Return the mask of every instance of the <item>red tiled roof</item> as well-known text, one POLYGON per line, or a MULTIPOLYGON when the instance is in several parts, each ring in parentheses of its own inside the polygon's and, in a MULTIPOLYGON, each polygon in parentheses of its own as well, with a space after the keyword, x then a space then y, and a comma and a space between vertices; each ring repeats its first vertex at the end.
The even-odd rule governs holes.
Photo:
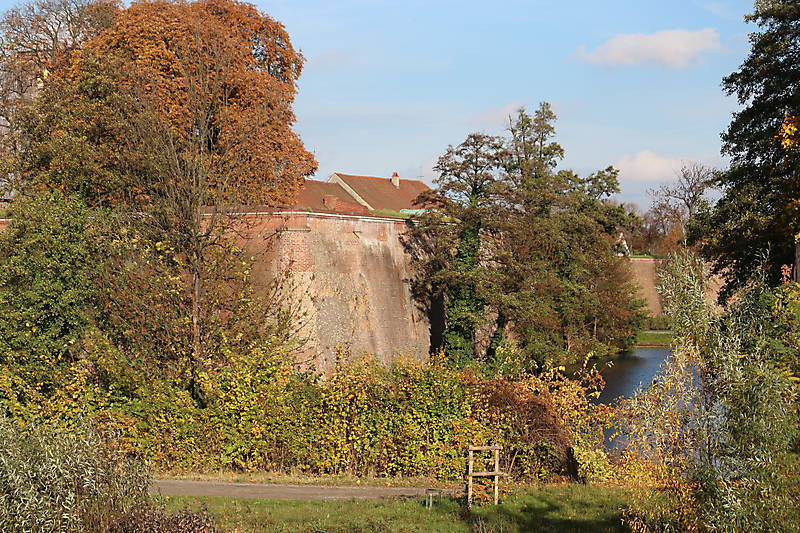
POLYGON ((418 180, 399 179, 400 187, 396 188, 391 182, 391 178, 353 175, 337 173, 335 174, 375 210, 390 210, 398 212, 402 209, 416 209, 420 207, 413 203, 418 195, 429 188, 426 184, 418 180))
POLYGON ((368 210, 363 206, 354 201, 349 193, 337 183, 324 182, 307 179, 303 188, 298 192, 294 207, 300 209, 309 209, 316 212, 335 212, 351 214, 368 214, 368 210))

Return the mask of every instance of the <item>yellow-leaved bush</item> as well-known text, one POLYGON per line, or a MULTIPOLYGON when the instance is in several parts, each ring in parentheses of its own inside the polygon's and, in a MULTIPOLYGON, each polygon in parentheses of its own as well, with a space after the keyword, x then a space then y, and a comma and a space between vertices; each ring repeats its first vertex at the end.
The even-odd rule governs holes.
POLYGON ((365 476, 425 476, 444 480, 462 478, 468 445, 503 445, 502 469, 517 478, 540 478, 561 475, 594 479, 607 461, 601 450, 604 408, 591 401, 602 381, 589 372, 581 379, 569 379, 560 368, 536 375, 503 376, 468 368, 454 368, 443 355, 425 361, 411 360, 387 366, 370 357, 341 357, 332 374, 322 377, 297 370, 279 341, 271 349, 257 348, 245 355, 227 354, 229 364, 216 372, 201 376, 208 405, 197 406, 189 393, 167 379, 130 368, 108 343, 94 342, 94 353, 72 365, 66 387, 49 395, 23 389, 9 367, 0 369, 0 402, 10 415, 22 421, 55 423, 66 426, 90 419, 101 428, 113 431, 122 446, 149 459, 159 471, 196 470, 270 471, 365 476))

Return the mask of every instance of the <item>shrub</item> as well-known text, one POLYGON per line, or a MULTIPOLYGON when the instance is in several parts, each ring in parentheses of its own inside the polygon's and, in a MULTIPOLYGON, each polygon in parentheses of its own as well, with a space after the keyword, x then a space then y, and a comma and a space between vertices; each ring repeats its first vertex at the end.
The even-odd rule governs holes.
POLYGON ((5 417, 0 417, 0 529, 5 533, 211 533, 215 531, 210 514, 185 510, 170 515, 151 502, 147 493, 150 482, 150 471, 144 463, 126 453, 91 429, 66 432, 44 427, 24 426, 5 417))
POLYGON ((797 464, 790 451, 797 431, 793 384, 786 366, 786 347, 781 338, 773 291, 756 278, 738 295, 734 304, 722 314, 705 301, 704 266, 701 260, 687 255, 673 257, 662 276, 667 311, 676 332, 676 350, 652 385, 628 404, 631 475, 638 477, 641 489, 634 499, 629 519, 633 531, 800 531, 796 510, 800 499, 794 480, 797 464))
POLYGON ((455 368, 443 355, 424 362, 406 362, 387 367, 370 357, 342 358, 334 371, 323 379, 296 371, 283 352, 275 352, 273 357, 249 354, 231 354, 229 366, 203 376, 207 404, 200 408, 185 389, 173 381, 123 366, 116 349, 97 344, 84 358, 68 367, 64 386, 49 394, 30 387, 21 387, 12 367, 0 367, 0 403, 16 420, 66 428, 80 427, 78 412, 101 428, 117 433, 120 449, 145 457, 160 470, 187 471, 292 471, 318 475, 346 473, 357 476, 419 476, 455 480, 462 477, 468 445, 503 444, 503 469, 517 479, 546 478, 557 474, 596 479, 603 465, 602 430, 606 408, 592 402, 601 384, 596 376, 570 380, 560 368, 533 375, 515 371, 503 377, 485 373, 479 368, 455 368))
POLYGON ((173 514, 168 513, 161 507, 151 504, 141 504, 131 508, 117 521, 110 528, 109 533, 214 533, 216 530, 212 516, 205 510, 199 512, 187 510, 181 510, 173 514))
POLYGON ((131 504, 145 499, 149 481, 149 473, 144 464, 119 453, 99 436, 91 431, 79 433, 65 433, 45 428, 24 427, 6 418, 0 418, 0 529, 7 532, 80 532, 106 531, 115 518, 123 514, 131 504))
POLYGON ((503 444, 503 469, 518 479, 578 474, 573 449, 580 450, 585 462, 601 462, 603 409, 591 400, 600 384, 594 378, 581 381, 567 378, 561 369, 535 376, 522 374, 511 377, 485 377, 478 369, 456 369, 442 356, 426 362, 407 362, 388 367, 369 357, 355 358, 347 362, 343 356, 333 373, 323 380, 295 372, 287 365, 266 371, 240 361, 215 378, 207 407, 199 410, 183 391, 150 395, 147 402, 128 405, 125 416, 137 420, 129 435, 159 468, 183 470, 298 471, 310 474, 348 474, 358 476, 422 476, 443 479, 461 479, 468 445, 503 444))

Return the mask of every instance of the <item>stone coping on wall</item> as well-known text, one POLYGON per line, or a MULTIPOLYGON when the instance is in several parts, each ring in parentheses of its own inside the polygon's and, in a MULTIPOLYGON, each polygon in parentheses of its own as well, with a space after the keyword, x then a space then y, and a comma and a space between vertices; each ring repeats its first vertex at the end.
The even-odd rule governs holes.
MULTIPOLYGON (((312 211, 282 210, 257 209, 252 210, 232 212, 224 215, 233 217, 238 216, 310 216, 324 218, 330 218, 381 222, 406 223, 406 222, 415 223, 413 219, 401 217, 395 217, 371 215, 353 215, 338 213, 332 213, 312 211)), ((0 227, 11 223, 13 219, 9 217, 4 217, 0 219, 0 227)), ((204 216, 214 216, 214 213, 204 213, 204 216)))
MULTIPOLYGON (((329 213, 313 211, 293 210, 281 210, 259 209, 235 212, 227 214, 226 216, 287 216, 291 217, 304 216, 320 218, 330 218, 346 220, 352 220, 374 222, 381 222, 404 223, 409 222, 414 223, 413 219, 398 217, 392 217, 376 215, 354 215, 338 213, 329 213)), ((213 216, 213 213, 204 213, 204 216, 213 216)))

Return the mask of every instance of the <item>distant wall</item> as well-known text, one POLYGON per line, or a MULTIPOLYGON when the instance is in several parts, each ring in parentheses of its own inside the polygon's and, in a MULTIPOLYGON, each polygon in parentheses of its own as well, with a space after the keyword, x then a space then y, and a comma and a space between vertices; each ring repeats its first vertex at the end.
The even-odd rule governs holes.
POLYGON ((645 258, 630 258, 630 265, 633 277, 640 289, 640 297, 644 299, 646 303, 646 307, 651 314, 657 316, 663 315, 663 311, 659 296, 656 287, 658 284, 658 275, 657 271, 662 260, 645 258))
MULTIPOLYGON (((663 263, 664 259, 640 258, 630 258, 631 271, 634 279, 640 288, 640 297, 644 299, 648 310, 652 314, 656 316, 663 316, 663 310, 660 298, 656 288, 659 283, 658 271, 663 263)), ((723 280, 718 276, 713 276, 708 281, 706 293, 706 301, 712 303, 716 303, 720 291, 723 285, 723 280)))

